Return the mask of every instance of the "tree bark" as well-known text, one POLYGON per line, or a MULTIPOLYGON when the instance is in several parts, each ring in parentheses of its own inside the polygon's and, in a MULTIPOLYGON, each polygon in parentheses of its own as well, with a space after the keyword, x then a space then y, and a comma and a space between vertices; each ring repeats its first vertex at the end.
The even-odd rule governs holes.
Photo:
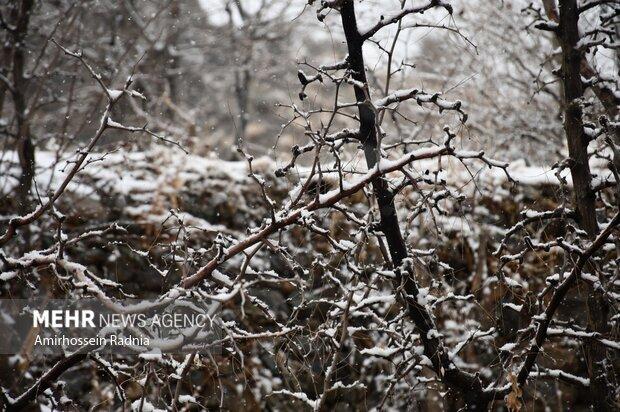
POLYGON ((582 107, 583 87, 580 70, 581 60, 581 54, 576 48, 579 38, 577 22, 579 18, 576 0, 560 0, 560 39, 562 51, 562 74, 564 97, 564 126, 569 152, 570 160, 569 165, 573 181, 574 193, 574 200, 580 225, 592 239, 598 232, 598 226, 596 218, 595 197, 591 187, 591 174, 589 166, 587 153, 588 141, 584 133, 582 118, 582 107))
MULTIPOLYGON (((604 84, 599 83, 591 86, 592 90, 610 118, 613 119, 618 115, 620 100, 611 88, 604 84)), ((560 24, 560 19, 559 12, 555 0, 542 0, 547 17, 550 21, 560 24)), ((580 65, 580 72, 583 77, 588 79, 596 76, 597 74, 588 61, 585 56, 581 56, 580 65)), ((620 144, 620 128, 617 128, 614 136, 616 144, 620 144)), ((561 37, 560 33, 556 33, 554 45, 560 46, 561 37)), ((620 29, 620 22, 616 26, 617 34, 620 29)), ((616 49, 616 54, 620 57, 620 49, 616 49)))
MULTIPOLYGON (((431 359, 435 372, 441 381, 463 402, 468 410, 486 410, 491 399, 483 392, 481 380, 476 376, 456 368, 451 362, 440 340, 427 332, 436 328, 427 309, 417 303, 418 289, 414 276, 414 269, 401 267, 408 256, 407 248, 400 229, 393 196, 384 177, 379 177, 372 182, 373 191, 378 204, 380 215, 379 228, 386 238, 389 250, 397 275, 394 287, 402 287, 405 292, 408 314, 419 330, 424 349, 425 355, 431 359)), ((353 86, 358 106, 360 126, 359 138, 362 144, 368 169, 373 168, 380 161, 380 144, 377 132, 376 112, 370 103, 371 96, 368 88, 363 53, 364 40, 358 31, 355 11, 354 0, 345 0, 341 3, 340 12, 348 50, 348 63, 354 79, 365 87, 353 86)))
MULTIPOLYGON (((569 165, 573 182, 574 200, 579 225, 591 239, 595 238, 599 231, 596 215, 595 195, 590 184, 592 179, 587 155, 588 140, 584 133, 582 114, 582 98, 584 93, 581 74, 583 56, 576 46, 579 40, 579 31, 578 27, 579 13, 576 0, 559 0, 559 38, 562 51, 562 80, 564 95, 564 127, 569 151, 570 161, 569 165)), ((606 366, 607 352, 606 348, 595 340, 591 340, 585 346, 590 382, 591 398, 595 409, 604 411, 613 409, 613 388, 608 387, 606 366)), ((603 295, 594 289, 588 291, 587 302, 589 313, 589 327, 602 335, 609 331, 607 316, 609 311, 603 295)))
POLYGON ((15 6, 14 13, 15 28, 12 32, 12 77, 14 90, 12 94, 17 122, 17 151, 20 165, 22 172, 19 179, 18 198, 21 208, 28 208, 28 196, 30 192, 34 175, 35 161, 35 149, 31 139, 25 96, 27 85, 25 74, 25 47, 24 42, 27 34, 30 17, 34 0, 22 0, 20 4, 15 6))

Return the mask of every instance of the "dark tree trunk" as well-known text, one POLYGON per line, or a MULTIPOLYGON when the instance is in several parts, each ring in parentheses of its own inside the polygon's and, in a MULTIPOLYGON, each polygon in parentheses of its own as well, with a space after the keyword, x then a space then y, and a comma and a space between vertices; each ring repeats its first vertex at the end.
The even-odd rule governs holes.
POLYGON ((239 113, 239 123, 236 132, 236 141, 237 147, 241 145, 246 136, 248 120, 248 114, 249 92, 251 77, 248 67, 249 63, 249 58, 243 60, 243 67, 238 68, 235 72, 235 96, 239 113))
POLYGON ((590 237, 594 237, 598 232, 598 226, 596 218, 595 197, 591 187, 591 174, 589 166, 587 152, 588 142, 584 132, 582 118, 582 106, 583 88, 580 69, 582 55, 576 48, 579 38, 577 25, 578 19, 578 12, 576 0, 560 0, 560 38, 562 50, 562 70, 564 99, 564 127, 568 145, 570 160, 570 168, 573 181, 575 204, 580 226, 587 232, 590 237))
MULTIPOLYGON (((609 86, 603 83, 598 83, 591 86, 594 93, 604 108, 607 115, 612 119, 616 118, 618 112, 618 108, 620 104, 620 99, 609 86)), ((542 0, 547 17, 550 21, 560 24, 559 12, 557 7, 556 0, 542 0)), ((580 61, 580 73, 585 78, 591 78, 597 76, 596 70, 595 72, 583 54, 580 61)), ((554 37, 554 45, 561 46, 562 38, 561 33, 556 32, 557 36, 554 37)), ((616 144, 620 144, 620 127, 615 132, 616 144)), ((616 26, 617 34, 620 29, 620 22, 616 26)), ((620 57, 620 49, 616 49, 616 54, 620 57)), ((563 98, 564 91, 562 88, 561 93, 563 98)))
POLYGON ((17 123, 17 150, 19 161, 22 171, 19 181, 18 198, 20 202, 20 206, 25 209, 28 205, 28 198, 31 188, 34 175, 35 161, 35 149, 31 139, 26 107, 26 99, 25 95, 27 86, 27 81, 25 75, 25 47, 24 43, 28 30, 30 15, 33 5, 33 0, 22 0, 19 5, 15 5, 14 13, 15 29, 12 33, 11 40, 12 61, 13 99, 17 123))
MULTIPOLYGON (((398 275, 394 287, 402 287, 407 297, 407 307, 409 315, 419 330, 426 355, 432 360, 435 371, 440 378, 469 410, 486 410, 490 400, 483 392, 481 382, 478 377, 460 370, 452 365, 447 354, 438 338, 430 337, 428 332, 435 327, 429 312, 422 306, 417 303, 418 287, 413 276, 415 269, 411 267, 399 269, 408 256, 407 248, 400 229, 393 196, 384 177, 379 177, 372 182, 373 191, 378 203, 380 215, 380 230, 385 235, 392 261, 398 275)), ((372 105, 365 103, 370 101, 371 97, 367 86, 363 88, 354 86, 354 90, 359 111, 360 125, 359 137, 362 144, 368 169, 373 168, 380 160, 380 144, 377 132, 376 113, 372 105)), ((357 29, 354 0, 344 0, 341 5, 341 17, 348 50, 348 63, 355 81, 367 85, 363 52, 364 40, 357 29)))
MULTIPOLYGON (((569 151, 570 161, 569 165, 573 182, 574 202, 580 227, 593 239, 597 235, 599 230, 596 217, 595 196, 591 186, 591 174, 587 155, 588 140, 584 133, 582 114, 583 85, 581 79, 582 54, 577 48, 579 37, 578 23, 579 13, 576 0, 559 0, 559 20, 560 28, 559 37, 562 50, 562 79, 564 95, 564 127, 569 151)), ((585 347, 590 381, 591 399, 596 410, 604 411, 613 409, 613 388, 608 387, 606 365, 607 354, 606 347, 592 339, 585 347)), ((604 335, 609 329, 607 318, 608 308, 603 296, 597 290, 589 290, 587 301, 589 313, 589 328, 604 335)))

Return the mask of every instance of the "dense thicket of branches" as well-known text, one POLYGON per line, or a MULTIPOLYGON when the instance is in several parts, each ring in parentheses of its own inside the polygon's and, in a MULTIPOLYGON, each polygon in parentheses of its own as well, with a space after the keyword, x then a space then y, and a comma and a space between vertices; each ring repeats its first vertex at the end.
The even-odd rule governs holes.
MULTIPOLYGON (((362 0, 80 1, 0 0, 0 292, 2 299, 97 299, 120 313, 130 311, 128 296, 171 303, 183 295, 209 302, 222 336, 217 351, 152 355, 107 355, 85 350, 54 357, 38 358, 27 341, 18 354, 0 356, 0 380, 3 408, 139 410, 263 409, 364 410, 518 410, 575 409, 617 410, 620 405, 619 269, 620 179, 620 4, 613 0, 551 0, 500 2, 429 0, 366 1, 362 0)), ((12 335, 8 313, 0 321, 3 334, 12 335)))

